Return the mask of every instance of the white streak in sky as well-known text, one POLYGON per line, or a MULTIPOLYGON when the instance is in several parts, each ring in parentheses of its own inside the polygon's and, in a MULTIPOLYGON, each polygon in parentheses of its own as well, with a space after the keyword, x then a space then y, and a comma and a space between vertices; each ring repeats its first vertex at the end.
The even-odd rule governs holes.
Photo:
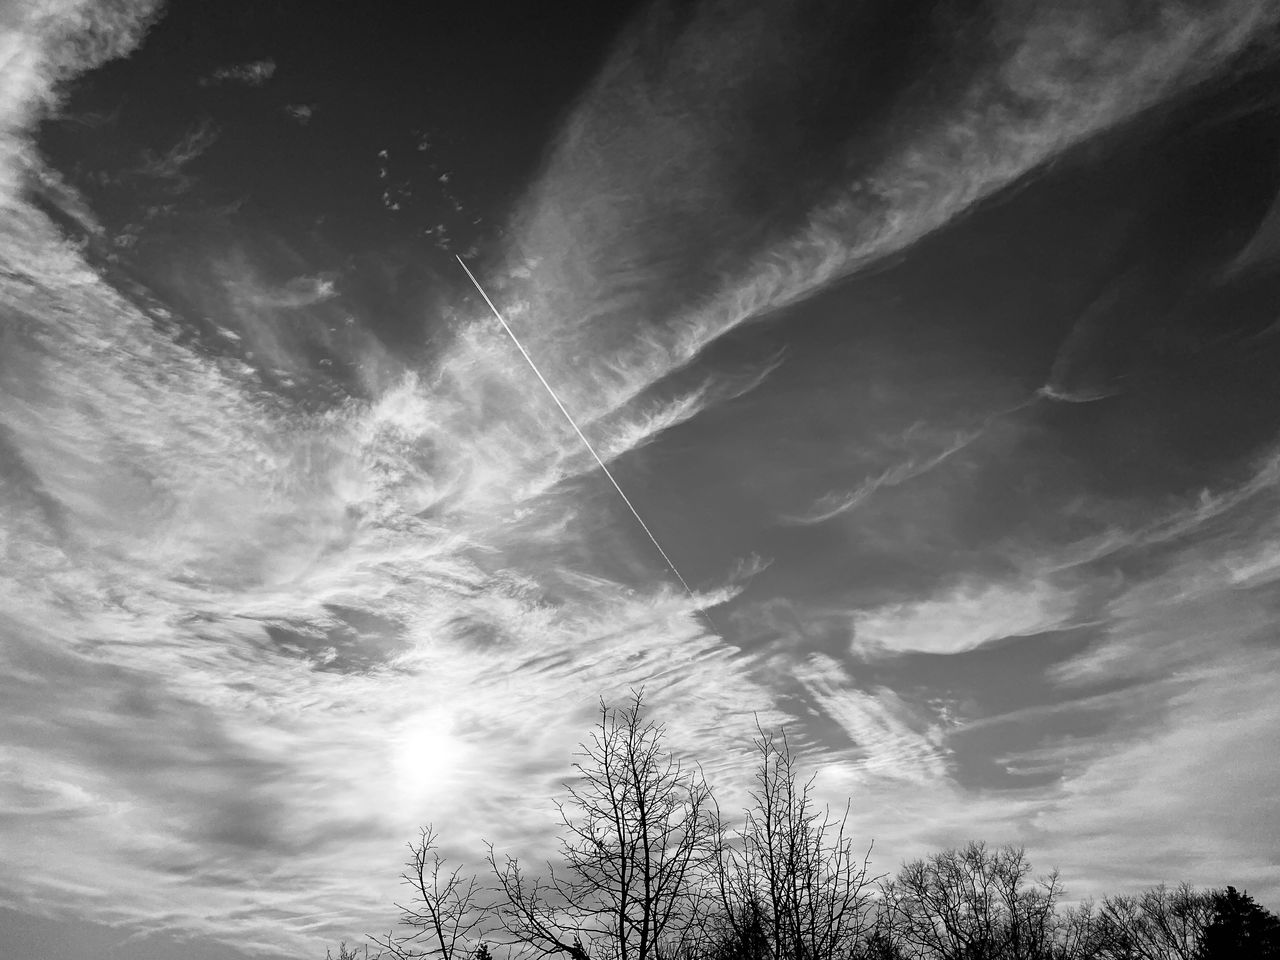
POLYGON ((457 256, 457 260, 469 278, 568 422, 601 469, 691 599, 697 605, 698 599, 683 576, 621 487, 603 460, 573 418, 487 294, 461 257, 457 256))

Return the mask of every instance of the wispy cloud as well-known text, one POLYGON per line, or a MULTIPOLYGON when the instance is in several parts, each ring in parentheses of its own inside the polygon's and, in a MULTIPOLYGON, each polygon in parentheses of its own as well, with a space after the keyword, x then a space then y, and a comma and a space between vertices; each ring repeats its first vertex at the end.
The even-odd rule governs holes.
POLYGON ((949 443, 936 452, 897 463, 868 478, 851 490, 831 493, 820 498, 809 513, 784 517, 786 522, 804 525, 823 523, 858 507, 881 488, 895 486, 925 474, 971 443, 980 435, 981 431, 969 433, 956 433, 949 443))
POLYGON ((1074 609, 1073 594, 1033 575, 1025 581, 1010 583, 960 584, 933 598, 891 605, 857 613, 853 619, 853 646, 864 655, 873 656, 896 652, 956 653, 974 649, 992 641, 1010 637, 1031 635, 1059 628, 1069 621, 1074 609))
POLYGON ((850 272, 909 245, 1061 151, 1210 76, 1258 39, 1269 42, 1267 32, 1280 18, 1272 6, 1253 0, 1238 0, 1207 11, 1195 4, 1179 3, 1143 10, 1135 3, 1106 8, 1036 4, 1000 14, 988 39, 1004 54, 956 87, 956 99, 940 104, 901 104, 902 112, 917 119, 916 133, 889 150, 883 162, 828 204, 812 211, 807 229, 768 252, 757 268, 716 298, 716 306, 692 324, 677 356, 690 356, 731 326, 796 301, 850 272))
MULTIPOLYGON (((602 367, 558 371, 577 405, 608 408, 639 392, 646 381, 683 365, 734 326, 779 309, 914 243, 1064 150, 1212 76, 1257 42, 1265 43, 1280 14, 1261 0, 1237 0, 1208 9, 1182 1, 1155 8, 1128 2, 1114 9, 1044 3, 997 8, 989 34, 975 38, 957 32, 954 43, 974 43, 988 58, 948 49, 928 98, 907 90, 893 106, 894 126, 838 145, 857 176, 831 185, 810 209, 790 211, 804 226, 761 236, 758 217, 751 228, 736 221, 754 212, 735 208, 725 186, 746 174, 726 165, 718 145, 741 132, 730 123, 777 64, 794 69, 796 44, 821 42, 799 31, 786 4, 759 4, 724 21, 719 12, 692 20, 655 76, 637 49, 644 28, 623 44, 571 121, 544 177, 534 187, 512 244, 524 281, 512 281, 508 295, 512 312, 538 318, 545 335, 571 354, 589 339, 594 353, 613 359, 602 367), (732 239, 715 246, 717 256, 747 263, 728 272, 708 260, 694 235, 666 229, 692 211, 732 239), (687 77, 716 76, 715 97, 689 86, 687 77), (665 287, 674 295, 637 301, 638 291, 665 287), (657 320, 638 328, 620 322, 635 313, 657 320), (627 103, 628 126, 620 130, 615 120, 619 104, 627 103), (749 73, 738 57, 752 49, 749 73)), ((778 96, 803 95, 795 79, 778 79, 778 96)))
POLYGON ((305 103, 292 103, 285 106, 284 111, 290 119, 302 126, 308 125, 311 121, 314 115, 315 109, 314 105, 305 103))
POLYGON ((273 308, 294 309, 309 307, 332 299, 338 294, 333 278, 321 276, 299 276, 291 279, 278 288, 261 288, 239 281, 233 281, 235 298, 251 309, 269 309, 273 308))
MULTIPOLYGON (((1072 568, 1079 590, 1063 593, 1052 576, 1011 590, 993 584, 955 597, 871 613, 865 623, 887 633, 886 647, 944 656, 955 664, 948 672, 964 690, 959 664, 995 633, 1014 636, 1070 624, 1073 605, 1087 600, 1094 579, 1106 582, 1083 627, 1087 646, 1065 657, 1050 657, 1045 677, 1054 695, 1046 702, 991 716, 968 716, 978 704, 961 705, 950 725, 940 717, 933 742, 953 764, 991 763, 1012 778, 961 788, 949 772, 933 769, 927 791, 861 779, 853 766, 831 779, 862 786, 861 818, 865 828, 903 854, 977 834, 1028 844, 1038 863, 1062 867, 1075 897, 1137 888, 1174 877, 1202 877, 1204 883, 1224 883, 1234 876, 1262 891, 1280 889, 1269 838, 1260 837, 1255 824, 1271 820, 1276 771, 1263 755, 1280 719, 1266 690, 1278 664, 1271 638, 1280 572, 1280 535, 1274 523, 1275 477, 1267 468, 1202 509, 1188 508, 1123 541, 1131 561, 1126 579, 1116 581, 1109 566, 1072 568), (1000 749, 1016 730, 1035 745, 1000 749), (1172 848, 1160 840, 1173 832, 1188 839, 1172 848), (1234 802, 1239 816, 1220 817, 1234 802)), ((928 715, 924 689, 894 692, 915 716, 928 715)), ((925 740, 893 745, 905 764, 921 754, 925 740)), ((1003 682, 1027 682, 1027 676, 1010 673, 1003 682)), ((999 670, 998 660, 988 657, 986 670, 999 670)))
POLYGON ((191 180, 185 169, 188 165, 206 152, 217 140, 218 132, 212 123, 206 120, 196 124, 168 148, 158 153, 145 151, 135 171, 138 175, 153 180, 164 181, 167 187, 176 192, 184 191, 190 184, 191 180))
POLYGON ((90 0, 54 0, 46 3, 16 5, 7 10, 0 26, 0 203, 9 203, 21 187, 26 171, 41 168, 42 161, 29 138, 34 122, 57 107, 63 81, 130 51, 139 43, 160 5, 154 0, 106 4, 90 0))
POLYGON ((263 85, 273 77, 278 67, 273 59, 263 59, 254 61, 232 64, 217 68, 208 75, 200 79, 200 85, 207 86, 225 84, 234 84, 255 87, 263 85))
POLYGON ((1063 665, 1055 673, 1061 680, 1079 683, 1103 678, 1148 677, 1164 674, 1255 640, 1270 630, 1272 594, 1280 577, 1280 532, 1272 520, 1277 491, 1275 469, 1265 469, 1231 495, 1225 495, 1216 503, 1206 498, 1197 509, 1185 512, 1144 542, 1163 548, 1149 562, 1155 571, 1112 598, 1105 610, 1107 627, 1099 644, 1063 665), (1193 530, 1200 532, 1195 538, 1181 539, 1193 530))
MULTIPOLYGON (((290 948, 307 938, 270 919, 371 914, 390 897, 399 845, 425 815, 466 835, 482 823, 502 825, 492 838, 526 851, 538 845, 555 811, 542 807, 596 697, 649 682, 654 710, 671 714, 674 744, 734 761, 742 747, 726 736, 725 719, 770 702, 729 648, 705 632, 688 600, 667 586, 657 568, 647 589, 587 574, 594 549, 589 542, 545 543, 544 528, 594 509, 571 490, 524 486, 573 443, 553 430, 554 413, 511 403, 492 413, 514 372, 499 340, 481 339, 429 376, 408 375, 373 399, 311 415, 283 407, 241 366, 179 344, 102 282, 39 214, 27 208, 0 238, 6 268, 29 279, 5 288, 6 308, 23 321, 2 362, 12 402, 2 410, 6 442, 26 471, 4 476, 3 503, 15 515, 4 544, 5 712, 0 722, 13 765, 0 798, 6 819, 32 824, 48 842, 38 860, 6 844, 4 858, 24 868, 5 891, 9 902, 32 903, 75 890, 88 913, 290 948), (262 909, 248 918, 234 889, 251 890, 262 909), (394 799, 371 812, 369 792, 394 799), (477 782, 492 785, 483 800, 469 793, 477 782)), ((631 549, 611 538, 612 554, 631 549)))
POLYGON ((942 746, 942 726, 922 710, 910 705, 894 691, 882 685, 868 691, 856 688, 842 666, 830 657, 812 654, 796 671, 798 678, 818 706, 838 725, 853 744, 853 758, 845 761, 845 769, 857 772, 859 781, 878 778, 909 781, 921 786, 938 780, 945 773, 945 751, 942 746))

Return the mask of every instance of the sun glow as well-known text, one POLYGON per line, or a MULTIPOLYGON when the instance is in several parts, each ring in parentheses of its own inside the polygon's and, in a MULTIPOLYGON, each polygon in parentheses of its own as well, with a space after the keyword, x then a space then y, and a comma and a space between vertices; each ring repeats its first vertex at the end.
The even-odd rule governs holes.
POLYGON ((420 817, 425 809, 453 794, 452 784, 459 778, 460 767, 466 755, 466 746, 455 734, 456 721, 441 707, 432 707, 415 712, 403 721, 389 743, 389 774, 396 789, 389 791, 399 813, 407 817, 420 817))

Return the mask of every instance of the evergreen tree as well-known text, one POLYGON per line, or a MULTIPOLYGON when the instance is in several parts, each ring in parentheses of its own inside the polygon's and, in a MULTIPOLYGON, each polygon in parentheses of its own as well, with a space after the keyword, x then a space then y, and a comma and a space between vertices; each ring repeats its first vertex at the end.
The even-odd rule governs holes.
POLYGON ((1246 895, 1229 886, 1223 891, 1214 892, 1213 915, 1205 933, 1200 960, 1280 960, 1280 919, 1246 895))

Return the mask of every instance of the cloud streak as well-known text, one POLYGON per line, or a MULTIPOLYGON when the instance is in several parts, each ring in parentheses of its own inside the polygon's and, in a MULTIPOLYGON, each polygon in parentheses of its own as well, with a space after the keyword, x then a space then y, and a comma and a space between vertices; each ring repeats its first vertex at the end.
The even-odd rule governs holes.
POLYGON ((878 490, 887 487, 894 487, 924 474, 970 444, 980 435, 980 431, 972 433, 957 433, 951 442, 937 452, 918 459, 907 460, 886 468, 878 474, 867 479, 850 491, 825 495, 817 502, 811 512, 805 514, 785 517, 786 522, 804 525, 819 524, 840 516, 860 506, 878 490))
MULTIPOLYGON (((1235 0, 1209 8, 1193 3, 1125 4, 994 3, 989 31, 975 38, 940 16, 935 28, 974 48, 944 47, 930 86, 904 87, 890 103, 884 129, 851 122, 855 136, 836 146, 852 175, 826 184, 811 208, 789 212, 801 225, 764 236, 744 224, 757 211, 737 206, 723 186, 751 176, 726 163, 723 152, 742 131, 736 113, 750 109, 763 84, 779 83, 781 100, 807 96, 803 82, 772 76, 772 68, 793 69, 795 48, 822 44, 798 24, 805 4, 760 4, 739 12, 710 3, 671 39, 672 53, 650 71, 647 41, 667 28, 659 13, 633 30, 572 118, 543 178, 533 188, 512 245, 530 279, 510 284, 511 313, 536 319, 538 330, 567 357, 586 347, 613 359, 590 369, 557 370, 574 408, 607 409, 634 396, 655 379, 681 367, 738 324, 772 313, 911 245, 1059 154, 1206 80, 1252 50, 1269 57, 1279 16, 1269 3, 1235 0), (699 231, 676 232, 695 215, 720 232, 719 257, 746 259, 747 267, 723 269, 694 245, 699 231), (637 295, 664 285, 684 293, 697 307, 637 295), (614 119, 625 106, 628 125, 620 130, 614 119)), ((852 8, 824 37, 862 26, 852 8)), ((778 169, 797 169, 794 158, 778 169)))

